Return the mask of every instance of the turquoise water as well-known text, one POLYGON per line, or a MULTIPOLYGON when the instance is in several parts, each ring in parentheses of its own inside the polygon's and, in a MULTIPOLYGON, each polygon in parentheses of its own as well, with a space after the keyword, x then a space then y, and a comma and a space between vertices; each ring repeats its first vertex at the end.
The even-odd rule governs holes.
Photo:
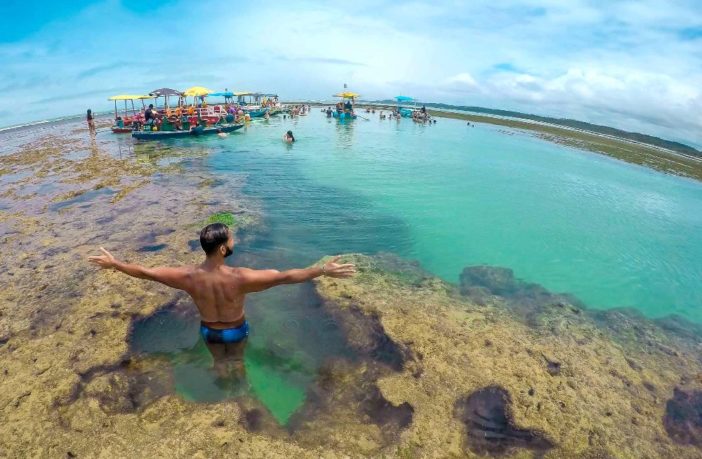
MULTIPOLYGON (((543 285, 553 291, 571 293, 594 308, 631 306, 654 318, 674 313, 702 323, 702 184, 490 126, 467 127, 462 121, 440 119, 436 125, 418 125, 408 121, 359 120, 343 125, 314 110, 306 117, 256 122, 230 137, 179 142, 176 146, 185 150, 206 143, 212 150, 204 165, 223 183, 245 179, 244 194, 261 205, 264 226, 253 234, 241 234, 232 263, 255 267, 284 269, 309 265, 325 255, 352 252, 392 252, 421 262, 426 269, 453 283, 466 265, 487 264, 512 268, 518 278, 543 285), (283 144, 280 136, 290 128, 298 140, 294 145, 283 144)), ((327 359, 339 357, 354 358, 333 321, 325 315, 309 285, 283 287, 249 297, 246 311, 253 328, 245 354, 246 384, 223 384, 210 371, 212 360, 197 333, 197 316, 166 312, 137 328, 137 350, 166 353, 173 362, 177 391, 188 400, 211 401, 234 396, 248 390, 260 399, 280 423, 286 423, 305 400, 305 392, 327 359), (172 336, 169 342, 152 341, 159 336, 172 336), (162 328, 164 333, 148 333, 150 327, 162 328)))
POLYGON ((386 250, 420 261, 428 270, 454 283, 463 267, 476 264, 489 264, 513 268, 517 277, 541 284, 553 291, 571 293, 594 308, 634 307, 652 318, 676 313, 700 323, 702 316, 702 183, 667 175, 588 152, 580 151, 490 126, 467 127, 462 121, 441 119, 431 127, 404 121, 358 120, 344 126, 314 110, 308 118, 257 124, 209 159, 216 170, 244 171, 249 177, 249 192, 264 202, 267 215, 279 233, 268 250, 285 250, 292 259, 311 260, 321 253, 386 250), (279 141, 283 128, 293 128, 298 142, 290 148, 279 141))

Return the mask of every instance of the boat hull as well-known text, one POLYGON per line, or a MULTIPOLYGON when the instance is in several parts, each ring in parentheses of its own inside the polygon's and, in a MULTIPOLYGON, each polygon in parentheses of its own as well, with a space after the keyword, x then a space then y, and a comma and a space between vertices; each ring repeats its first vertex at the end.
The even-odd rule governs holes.
POLYGON ((344 112, 340 113, 335 111, 333 112, 332 113, 333 117, 338 119, 341 120, 352 120, 357 118, 357 114, 346 113, 344 112))
POLYGON ((268 110, 266 109, 261 109, 259 110, 255 110, 247 111, 246 113, 252 118, 258 118, 263 117, 268 110))
POLYGON ((232 132, 241 128, 245 125, 241 124, 224 124, 226 125, 214 126, 198 129, 197 128, 187 131, 136 131, 132 132, 132 137, 141 140, 156 140, 170 138, 181 138, 215 134, 232 132))
POLYGON ((131 133, 133 129, 131 128, 133 127, 112 127, 111 129, 113 133, 118 134, 122 134, 131 133))
POLYGON ((413 113, 413 110, 401 108, 399 111, 399 112, 402 117, 411 118, 413 113))

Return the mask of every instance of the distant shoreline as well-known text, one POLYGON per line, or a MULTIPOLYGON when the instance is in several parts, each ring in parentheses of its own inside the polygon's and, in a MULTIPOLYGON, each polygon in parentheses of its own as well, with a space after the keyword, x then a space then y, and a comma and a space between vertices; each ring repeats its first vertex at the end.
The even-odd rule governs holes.
MULTIPOLYGON (((540 138, 563 145, 606 155, 626 162, 651 168, 666 173, 702 181, 702 158, 688 155, 661 147, 614 136, 531 120, 527 120, 467 112, 458 112, 426 108, 430 115, 438 117, 465 120, 470 122, 502 126, 523 131, 540 138)), ((383 103, 357 103, 358 107, 387 110, 396 106, 383 103)), ((315 106, 328 106, 329 104, 317 102, 300 102, 284 102, 290 104, 303 103, 315 106)))

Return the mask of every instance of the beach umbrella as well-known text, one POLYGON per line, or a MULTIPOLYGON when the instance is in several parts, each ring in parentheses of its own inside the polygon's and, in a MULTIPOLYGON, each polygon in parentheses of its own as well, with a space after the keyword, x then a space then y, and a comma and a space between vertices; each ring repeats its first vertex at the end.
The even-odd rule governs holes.
POLYGON ((209 94, 215 92, 211 90, 204 87, 199 86, 195 86, 190 88, 189 88, 183 92, 183 95, 186 96, 199 97, 206 96, 209 94))
POLYGON ((334 98, 335 97, 347 98, 352 99, 360 97, 360 94, 351 92, 340 92, 342 93, 334 94, 334 98))

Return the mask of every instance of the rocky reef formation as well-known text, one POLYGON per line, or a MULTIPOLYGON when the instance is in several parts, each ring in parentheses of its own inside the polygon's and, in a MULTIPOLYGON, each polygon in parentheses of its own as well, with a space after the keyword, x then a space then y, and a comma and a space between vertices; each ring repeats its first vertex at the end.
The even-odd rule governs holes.
MULTIPOLYGON (((413 422, 403 431, 397 450, 411 457, 481 455, 564 457, 698 457, 702 451, 694 445, 695 430, 686 426, 680 436, 670 434, 672 425, 683 426, 670 422, 670 400, 676 390, 695 391, 701 386, 700 335, 676 331, 626 310, 590 311, 566 295, 555 295, 538 286, 517 281, 507 269, 471 266, 464 271, 458 289, 422 272, 418 266, 390 257, 358 257, 355 261, 363 267, 361 274, 351 281, 321 280, 318 289, 331 308, 359 310, 378 319, 389 339, 404 346, 416 358, 400 372, 379 377, 377 384, 383 396, 396 407, 408 402, 413 408, 413 422)), ((688 420, 700 413, 696 407, 679 414, 688 420)), ((697 400, 696 395, 676 395, 673 404, 683 399, 697 400)))

